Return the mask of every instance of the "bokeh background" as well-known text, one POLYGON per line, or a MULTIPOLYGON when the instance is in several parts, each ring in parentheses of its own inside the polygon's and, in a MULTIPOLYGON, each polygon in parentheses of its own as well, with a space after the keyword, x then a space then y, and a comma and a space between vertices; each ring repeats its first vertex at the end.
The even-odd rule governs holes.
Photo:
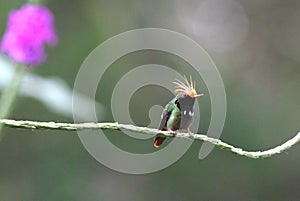
MULTIPOLYGON (((185 34, 203 46, 209 53, 218 67, 226 88, 228 107, 226 122, 221 139, 234 145, 242 147, 247 150, 264 150, 277 145, 294 136, 300 127, 300 23, 300 2, 295 0, 282 1, 278 0, 221 0, 155 1, 119 0, 108 1, 94 0, 64 0, 50 0, 45 3, 54 13, 59 42, 56 47, 47 48, 48 58, 46 63, 35 69, 28 69, 31 73, 45 77, 57 77, 63 79, 72 88, 77 72, 87 55, 102 42, 117 34, 134 29, 151 27, 169 29, 185 34)), ((186 154, 173 165, 161 171, 145 175, 128 175, 110 170, 92 158, 83 146, 75 132, 26 130, 5 128, 6 136, 0 144, 0 200, 84 200, 88 201, 103 200, 239 200, 247 201, 260 200, 299 200, 300 196, 300 147, 297 145, 284 153, 267 159, 253 160, 238 156, 215 148, 211 154, 202 161, 197 158, 201 142, 195 142, 186 154)), ((114 63, 99 84, 96 99, 106 110, 98 121, 114 121, 110 112, 110 98, 114 85, 123 74, 137 66, 152 63, 167 65, 182 74, 193 74, 192 68, 179 58, 165 53, 153 51, 142 51, 127 55, 114 63)), ((130 109, 131 116, 137 125, 145 126, 149 124, 148 110, 151 106, 157 104, 165 105, 173 94, 156 86, 149 86, 138 91, 132 98, 130 109)), ((73 122, 72 117, 63 116, 53 112, 36 99, 19 96, 10 118, 19 119, 65 122, 73 122)), ((105 131, 110 140, 127 150, 143 152, 156 150, 152 147, 152 140, 138 140, 123 136, 117 132, 105 131)), ((201 114, 201 122, 198 132, 206 132, 210 121, 210 102, 208 94, 200 76, 196 76, 197 81, 207 95, 200 104, 201 114)), ((0 2, 0 36, 5 32, 7 13, 12 9, 20 7, 25 1, 5 0, 0 2)))

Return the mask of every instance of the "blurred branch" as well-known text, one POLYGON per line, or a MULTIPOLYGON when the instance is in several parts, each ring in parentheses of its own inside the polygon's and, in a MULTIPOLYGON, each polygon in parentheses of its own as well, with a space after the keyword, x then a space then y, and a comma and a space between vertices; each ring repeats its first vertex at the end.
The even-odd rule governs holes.
MULTIPOLYGON (((144 127, 140 127, 132 125, 115 123, 81 123, 77 124, 69 123, 44 122, 26 121, 20 121, 5 119, 0 120, 0 125, 11 127, 30 129, 40 129, 63 130, 71 131, 84 130, 94 130, 98 129, 117 130, 125 130, 147 135, 156 135, 168 137, 174 137, 174 132, 165 131, 144 127)), ((283 151, 287 150, 300 141, 300 130, 297 135, 280 145, 268 150, 262 151, 245 151, 240 148, 235 147, 222 141, 218 139, 212 138, 202 134, 195 134, 191 136, 187 133, 177 132, 175 137, 180 138, 188 138, 196 140, 208 142, 216 146, 221 149, 227 150, 238 155, 245 156, 245 157, 254 159, 271 157, 276 154, 282 153, 283 151)))
MULTIPOLYGON (((3 93, 0 100, 0 118, 7 118, 12 109, 13 104, 15 101, 21 82, 22 81, 25 70, 26 67, 20 64, 17 64, 14 71, 13 75, 8 85, 3 92, 3 93)), ((2 124, 0 124, 0 142, 3 136, 2 129, 2 124)))
MULTIPOLYGON (((47 77, 34 74, 30 71, 25 71, 18 92, 18 97, 22 97, 21 96, 33 98, 43 104, 50 111, 54 113, 68 117, 73 117, 72 101, 76 100, 76 103, 82 106, 76 114, 80 120, 85 121, 90 118, 90 115, 86 108, 87 107, 95 104, 96 111, 102 111, 97 113, 97 117, 102 120, 106 111, 104 106, 100 103, 80 92, 75 90, 68 85, 64 80, 56 76, 47 76, 47 77)), ((15 64, 6 57, 0 54, 0 92, 5 90, 12 91, 8 90, 8 86, 12 79, 14 74, 15 68, 15 64)), ((6 106, 0 104, 0 107, 7 108, 6 106)), ((0 119, 9 117, 0 116, 0 119)), ((14 82, 15 85, 18 82, 14 82)))

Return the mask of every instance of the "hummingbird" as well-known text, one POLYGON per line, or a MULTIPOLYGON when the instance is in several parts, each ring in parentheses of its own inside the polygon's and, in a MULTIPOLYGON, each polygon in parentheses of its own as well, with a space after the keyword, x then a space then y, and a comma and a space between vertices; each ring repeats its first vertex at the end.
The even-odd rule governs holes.
MULTIPOLYGON (((192 122, 194 114, 194 105, 196 98, 203 96, 205 94, 197 94, 195 87, 195 82, 193 82, 191 75, 189 80, 184 76, 185 83, 177 79, 173 82, 176 86, 175 87, 175 91, 176 95, 164 108, 161 116, 161 120, 157 130, 169 131, 173 131, 176 133, 177 130, 186 130, 191 136, 192 134, 189 128, 192 122)), ((158 148, 162 144, 166 137, 155 137, 154 143, 154 147, 158 148)))

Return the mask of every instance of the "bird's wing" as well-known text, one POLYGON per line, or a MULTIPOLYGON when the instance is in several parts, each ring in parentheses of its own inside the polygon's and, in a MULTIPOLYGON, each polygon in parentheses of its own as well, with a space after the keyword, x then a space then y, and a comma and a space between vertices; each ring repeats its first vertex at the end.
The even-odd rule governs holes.
POLYGON ((161 120, 159 125, 158 130, 164 130, 166 126, 168 120, 172 112, 172 110, 175 104, 175 98, 169 102, 165 107, 163 111, 161 116, 161 120))

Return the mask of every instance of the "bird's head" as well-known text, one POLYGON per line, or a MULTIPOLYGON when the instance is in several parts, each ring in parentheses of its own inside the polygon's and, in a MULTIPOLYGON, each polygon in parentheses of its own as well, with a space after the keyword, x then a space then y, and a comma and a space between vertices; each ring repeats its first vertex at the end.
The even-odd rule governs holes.
POLYGON ((185 75, 184 78, 185 83, 179 80, 177 80, 174 82, 172 82, 176 85, 176 89, 175 91, 177 94, 178 100, 177 98, 177 103, 180 108, 184 107, 187 108, 193 107, 195 100, 195 99, 200 97, 204 95, 205 94, 197 94, 195 87, 195 82, 193 81, 191 76, 190 75, 190 80, 187 79, 185 75))

